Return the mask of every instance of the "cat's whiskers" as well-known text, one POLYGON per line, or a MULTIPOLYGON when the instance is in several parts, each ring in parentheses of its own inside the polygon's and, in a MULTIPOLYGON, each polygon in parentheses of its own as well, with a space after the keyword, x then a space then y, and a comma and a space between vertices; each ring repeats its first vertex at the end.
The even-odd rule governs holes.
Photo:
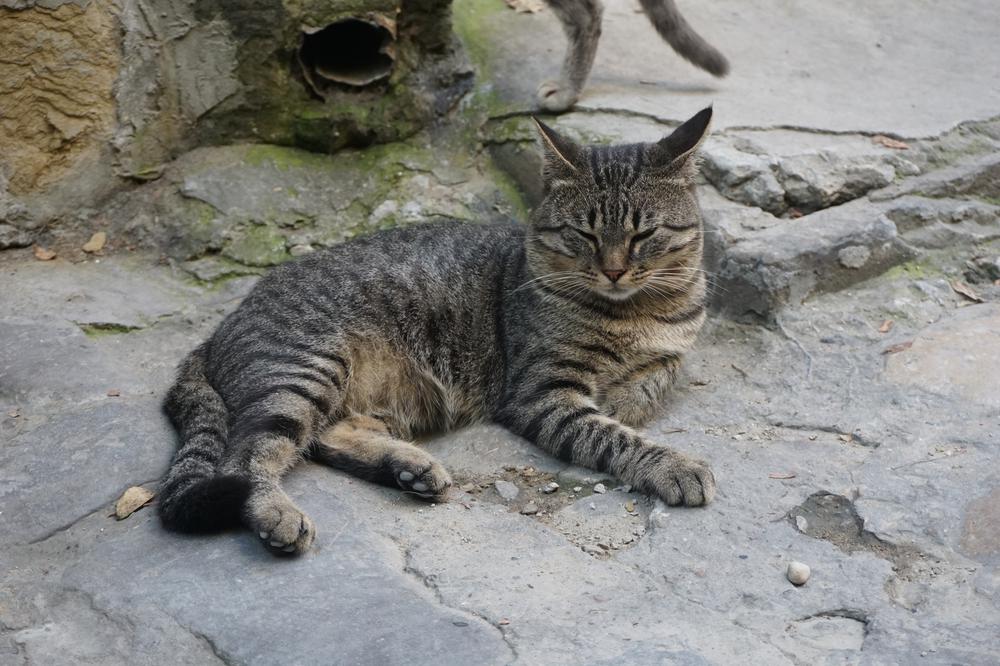
POLYGON ((525 288, 534 285, 538 286, 545 285, 550 287, 561 282, 577 280, 587 277, 584 273, 577 271, 558 271, 538 276, 523 283, 511 291, 511 293, 516 293, 525 288))

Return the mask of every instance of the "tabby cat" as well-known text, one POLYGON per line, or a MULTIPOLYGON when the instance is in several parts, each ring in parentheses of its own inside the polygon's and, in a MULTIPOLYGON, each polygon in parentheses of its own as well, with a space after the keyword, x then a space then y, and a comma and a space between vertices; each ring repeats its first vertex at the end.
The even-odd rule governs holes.
MULTIPOLYGON (((538 87, 538 100, 543 109, 554 112, 564 112, 576 102, 592 68, 600 36, 603 8, 600 0, 545 0, 561 22, 568 41, 559 81, 546 81, 538 87)), ((673 0, 640 0, 641 6, 659 34, 680 55, 695 65, 718 77, 726 76, 730 65, 723 55, 694 31, 681 14, 673 0)))
POLYGON ((704 320, 705 278, 700 269, 704 233, 693 186, 697 147, 706 135, 712 112, 703 110, 656 144, 581 147, 538 122, 544 153, 544 197, 529 225, 432 224, 381 232, 284 264, 266 275, 209 339, 184 360, 164 406, 183 442, 161 487, 159 513, 168 529, 209 532, 242 520, 274 551, 297 553, 308 549, 314 538, 314 525, 280 488, 280 477, 303 457, 434 500, 443 499, 452 480, 435 458, 408 441, 417 435, 491 420, 562 459, 610 474, 673 505, 701 506, 713 498, 716 483, 707 464, 651 442, 633 429, 654 415, 665 399, 682 355, 692 344, 704 320))

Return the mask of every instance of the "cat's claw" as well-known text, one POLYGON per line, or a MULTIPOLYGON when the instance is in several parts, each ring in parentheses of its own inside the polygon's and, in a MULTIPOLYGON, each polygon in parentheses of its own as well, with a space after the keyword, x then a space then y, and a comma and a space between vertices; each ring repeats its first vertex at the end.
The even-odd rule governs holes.
POLYGON ((575 104, 578 98, 578 93, 573 91, 572 88, 568 87, 557 81, 546 81, 539 86, 537 92, 537 98, 540 105, 544 110, 556 113, 560 113, 568 110, 575 104))

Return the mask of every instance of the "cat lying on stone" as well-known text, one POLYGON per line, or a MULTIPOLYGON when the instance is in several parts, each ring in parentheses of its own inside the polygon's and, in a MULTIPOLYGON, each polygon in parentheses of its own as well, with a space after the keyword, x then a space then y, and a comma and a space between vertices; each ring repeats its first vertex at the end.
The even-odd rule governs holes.
POLYGON ((707 133, 712 109, 704 109, 656 144, 581 147, 538 123, 544 154, 544 198, 529 224, 438 224, 383 231, 287 263, 268 273, 207 341, 185 358, 164 405, 182 442, 159 492, 161 521, 170 529, 209 532, 242 521, 276 552, 302 553, 314 542, 315 526, 281 489, 281 476, 304 457, 435 501, 444 498, 452 480, 442 465, 410 439, 479 422, 497 422, 563 460, 608 473, 672 505, 699 506, 712 500, 716 482, 707 464, 652 442, 634 429, 649 420, 663 406, 683 353, 691 347, 705 319, 706 280, 701 269, 703 230, 693 184, 697 148, 707 133))

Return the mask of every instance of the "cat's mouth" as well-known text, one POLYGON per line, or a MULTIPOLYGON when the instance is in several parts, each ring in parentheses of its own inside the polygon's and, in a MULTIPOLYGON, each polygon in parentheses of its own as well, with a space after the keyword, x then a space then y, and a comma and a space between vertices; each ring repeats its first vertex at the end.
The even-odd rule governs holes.
POLYGON ((617 281, 616 283, 602 284, 597 290, 600 295, 612 301, 623 301, 630 298, 639 291, 638 287, 631 285, 624 285, 617 281))

